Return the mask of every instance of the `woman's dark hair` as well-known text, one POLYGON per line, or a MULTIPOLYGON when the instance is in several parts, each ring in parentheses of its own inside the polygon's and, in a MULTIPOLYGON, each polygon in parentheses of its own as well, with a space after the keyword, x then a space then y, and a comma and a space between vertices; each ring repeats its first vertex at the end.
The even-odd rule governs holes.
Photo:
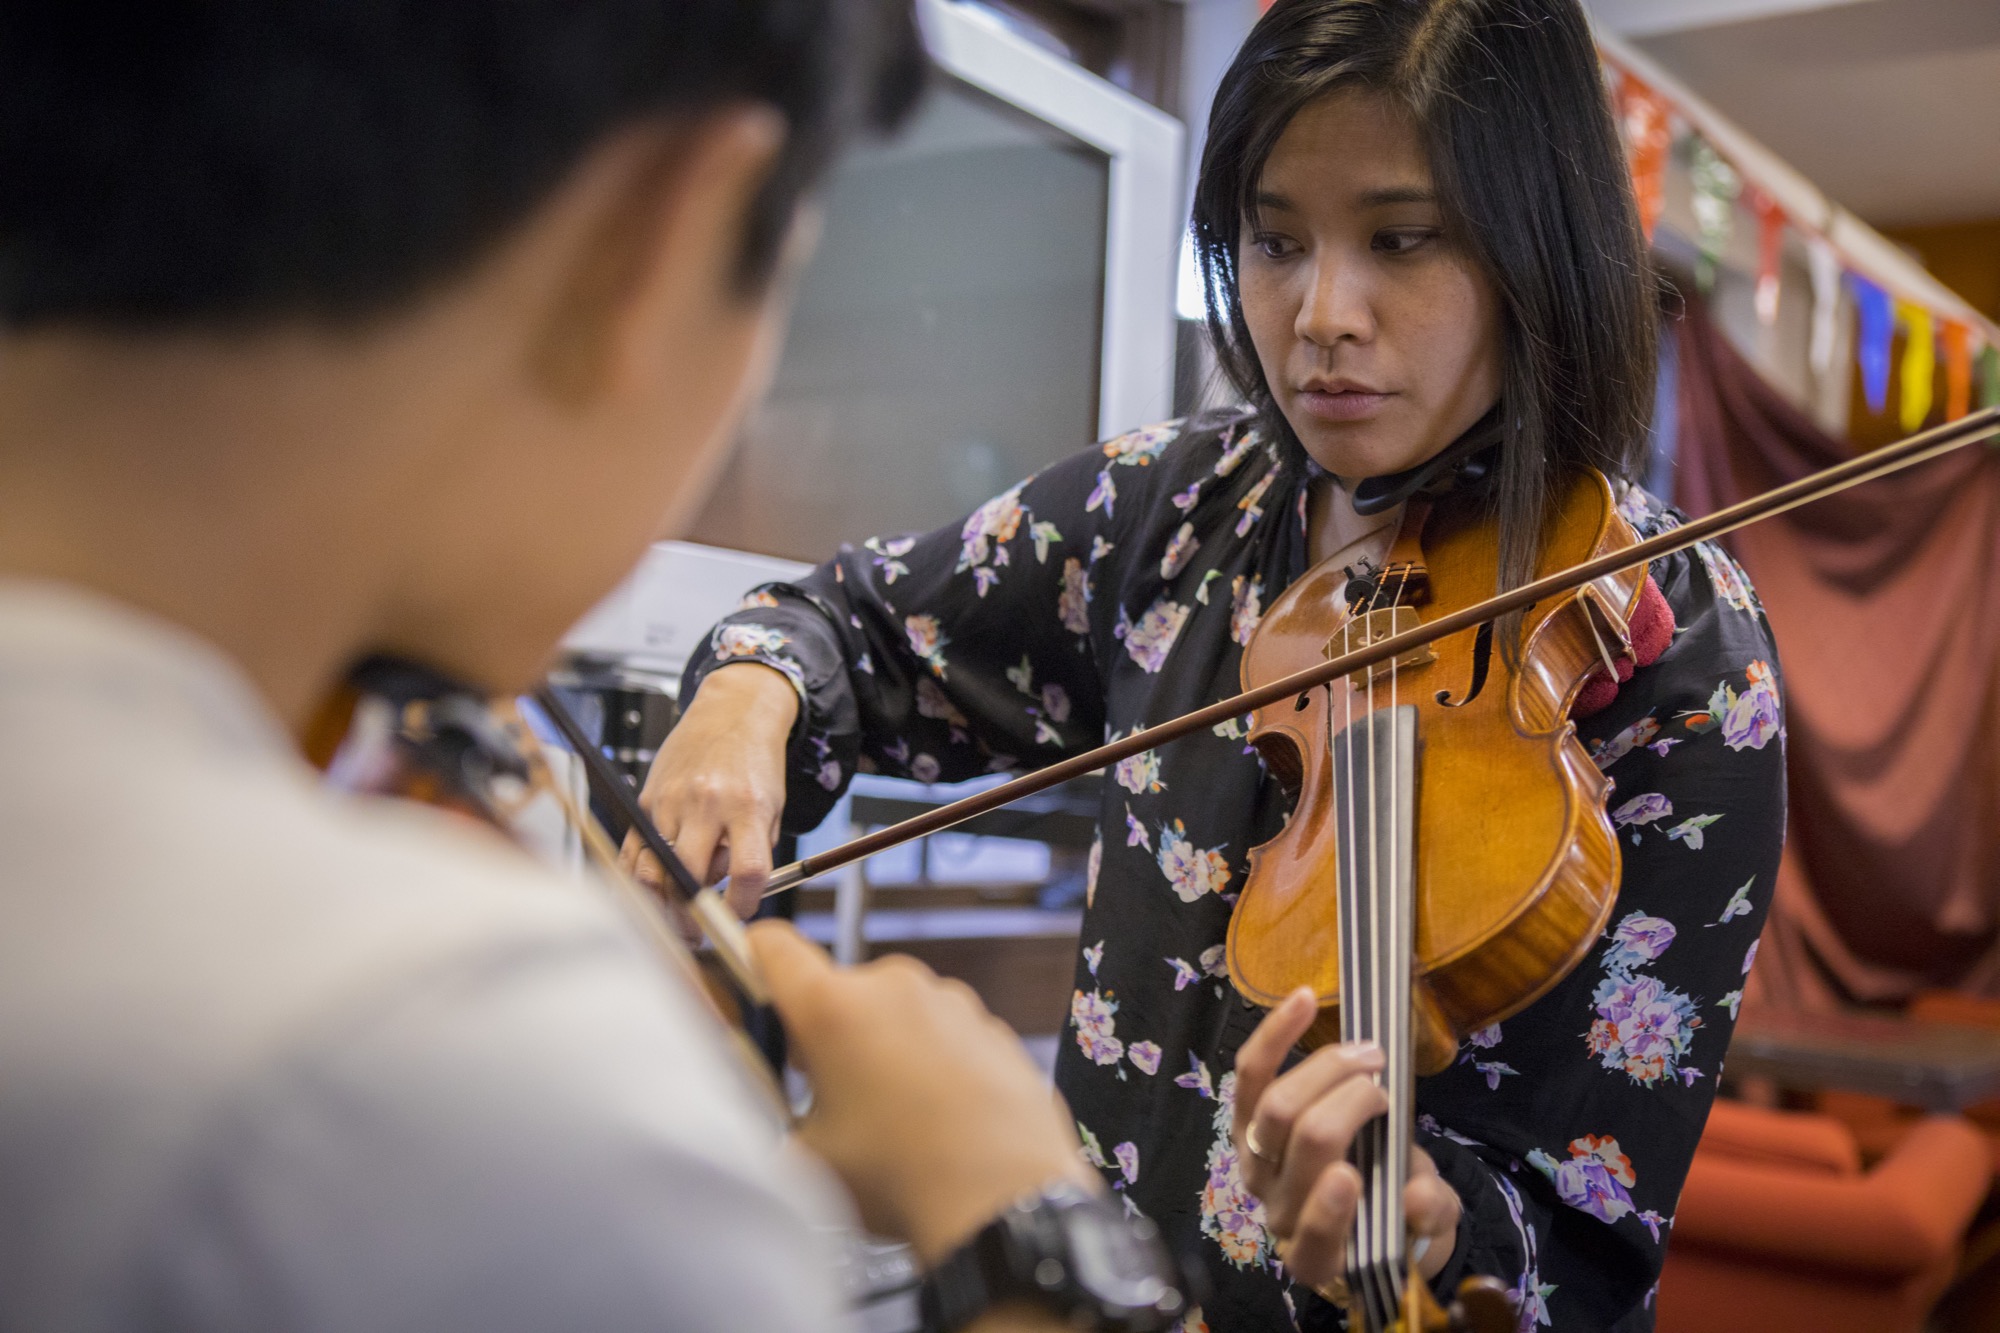
POLYGON ((649 118, 696 117, 735 102, 763 102, 782 113, 788 138, 747 219, 738 277, 753 292, 770 273, 798 203, 856 130, 893 127, 914 105, 926 68, 910 0, 151 0, 142 4, 0 4, 0 324, 19 329, 64 322, 128 328, 249 324, 294 318, 352 320, 386 312, 459 273, 523 219, 597 146, 622 127, 649 118))
POLYGON ((1425 145, 1446 225, 1494 285, 1503 311, 1502 443, 1493 492, 1500 525, 1502 588, 1531 579, 1543 521, 1558 481, 1584 467, 1630 476, 1644 450, 1655 379, 1656 300, 1626 168, 1586 21, 1574 0, 1279 0, 1255 26, 1222 81, 1214 102, 1193 210, 1194 237, 1208 295, 1208 328, 1224 373, 1281 437, 1294 441, 1262 373, 1241 306, 1235 262, 1243 221, 1254 216, 1258 181, 1277 139, 1303 106, 1338 89, 1363 88, 1391 98, 1411 116, 1425 145))

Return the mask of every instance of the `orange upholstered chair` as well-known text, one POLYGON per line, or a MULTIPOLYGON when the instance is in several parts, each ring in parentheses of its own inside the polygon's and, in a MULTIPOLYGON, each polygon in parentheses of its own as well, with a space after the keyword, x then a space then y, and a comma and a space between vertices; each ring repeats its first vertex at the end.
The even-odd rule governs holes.
MULTIPOLYGON (((1856 1135, 1866 1159, 1873 1160, 1889 1153, 1923 1113, 1887 1099, 1858 1093, 1829 1091, 1817 1095, 1818 1109, 1843 1121, 1856 1135)), ((1921 993, 1908 1005, 1906 1016, 1917 1021, 2000 1030, 2000 1000, 1986 999, 1945 991, 1921 993)), ((1963 1114, 1988 1136, 1995 1178, 2000 1181, 2000 1098, 1967 1108, 1963 1114)))
POLYGON ((1770 1110, 1717 1101, 1679 1203, 1658 1297, 1658 1333, 1916 1333, 1954 1273, 1963 1232, 1988 1188, 1987 1144, 1977 1129, 1957 1116, 1919 1119, 1874 1170, 1863 1170, 1860 1147, 1849 1128, 1828 1115, 1770 1110))

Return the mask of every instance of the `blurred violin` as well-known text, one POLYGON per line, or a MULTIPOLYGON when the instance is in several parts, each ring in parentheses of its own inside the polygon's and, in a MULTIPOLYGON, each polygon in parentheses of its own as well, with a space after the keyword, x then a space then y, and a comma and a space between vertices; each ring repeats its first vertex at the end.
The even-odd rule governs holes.
MULTIPOLYGON (((552 773, 540 744, 515 703, 493 703, 460 683, 416 663, 378 656, 360 663, 309 730, 304 748, 335 788, 356 793, 406 799, 452 812, 515 839, 520 813, 540 797, 554 802, 585 851, 663 957, 694 985, 699 995, 739 1039, 752 1021, 772 1032, 778 1024, 741 923, 715 890, 702 888, 639 806, 628 782, 615 771, 555 694, 544 686, 531 699, 589 775, 591 788, 616 807, 667 872, 666 903, 623 871, 615 846, 595 817, 552 773), (690 952, 671 913, 676 907, 698 926, 710 948, 699 956, 690 952)), ((757 1081, 785 1109, 765 1056, 746 1039, 737 1043, 757 1081)))

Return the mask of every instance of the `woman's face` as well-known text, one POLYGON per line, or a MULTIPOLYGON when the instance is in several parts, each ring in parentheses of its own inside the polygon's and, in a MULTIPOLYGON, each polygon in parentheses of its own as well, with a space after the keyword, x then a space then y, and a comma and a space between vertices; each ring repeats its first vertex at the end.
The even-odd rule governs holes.
POLYGON ((1274 147, 1257 186, 1257 216, 1244 219, 1237 258, 1241 303, 1262 370, 1278 405, 1310 455, 1325 469, 1349 481, 1403 471, 1431 458, 1477 421, 1498 399, 1502 378, 1502 341, 1498 295, 1456 237, 1447 234, 1418 130, 1388 99, 1363 89, 1333 93, 1306 106, 1290 123, 1274 147))

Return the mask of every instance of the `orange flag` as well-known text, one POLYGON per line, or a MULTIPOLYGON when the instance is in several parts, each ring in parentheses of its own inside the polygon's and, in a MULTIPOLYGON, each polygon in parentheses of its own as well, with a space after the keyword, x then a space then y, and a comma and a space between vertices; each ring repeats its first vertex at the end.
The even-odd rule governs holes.
POLYGON ((1655 92, 1628 73, 1621 89, 1620 106, 1635 194, 1643 232, 1649 242, 1664 205, 1664 178, 1668 152, 1671 146, 1671 132, 1668 106, 1655 92))
POLYGON ((1940 340, 1944 349, 1947 388, 1945 415, 1947 421, 1959 419, 1970 411, 1972 384, 1972 366, 1969 331, 1965 325, 1947 320, 1941 323, 1940 340))

